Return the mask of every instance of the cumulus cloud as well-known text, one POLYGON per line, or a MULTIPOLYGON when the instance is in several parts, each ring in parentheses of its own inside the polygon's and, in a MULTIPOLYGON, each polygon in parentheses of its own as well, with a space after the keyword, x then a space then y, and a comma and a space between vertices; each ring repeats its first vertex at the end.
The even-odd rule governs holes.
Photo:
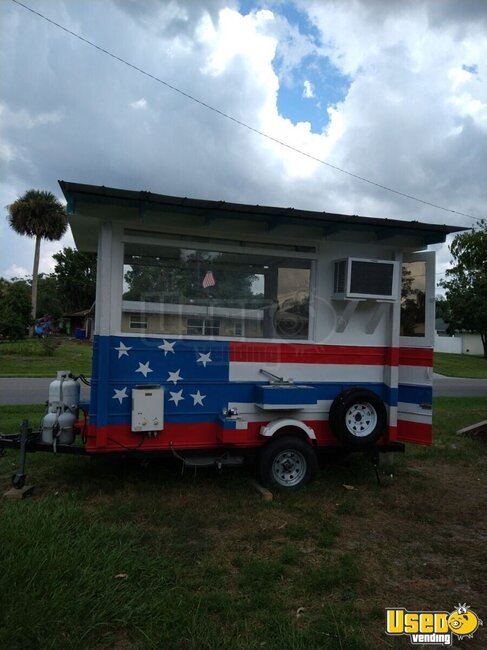
MULTIPOLYGON (((295 5, 313 28, 312 36, 286 12, 286 2, 257 3, 244 15, 237 2, 221 0, 209 2, 134 0, 75 3, 65 0, 38 0, 36 9, 188 94, 264 132, 333 165, 429 201, 481 217, 486 200, 485 173, 486 90, 487 52, 478 1, 450 0, 441 3, 358 0, 347 2, 298 0, 295 5), (305 70, 311 54, 316 62, 328 62, 351 81, 342 101, 322 108, 330 118, 322 133, 314 133, 309 122, 286 119, 278 110, 279 89, 292 81, 305 92, 318 94, 305 70)), ((469 220, 415 203, 354 179, 259 136, 95 50, 10 3, 2 3, 0 54, 8 64, 2 77, 2 134, 0 156, 4 171, 0 199, 5 206, 31 186, 59 193, 58 179, 196 197, 288 206, 375 216, 470 224, 469 220)), ((26 240, 11 233, 3 221, 0 226, 5 267, 15 263, 29 269, 32 253, 26 240)), ((47 256, 60 245, 43 248, 43 271, 50 269, 47 256)))

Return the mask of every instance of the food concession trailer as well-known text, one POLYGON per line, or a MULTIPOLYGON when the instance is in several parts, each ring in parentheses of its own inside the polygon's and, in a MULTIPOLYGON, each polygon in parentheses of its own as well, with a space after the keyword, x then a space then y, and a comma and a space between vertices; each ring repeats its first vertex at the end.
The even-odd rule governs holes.
MULTIPOLYGON (((60 181, 75 242, 79 250, 98 252, 94 347, 89 404, 79 402, 79 380, 75 368, 59 372, 49 391, 48 410, 39 431, 32 432, 25 421, 20 435, 1 439, 0 446, 20 446, 23 460, 28 449, 71 453, 143 456, 174 455, 187 465, 238 464, 250 458, 257 462, 262 482, 284 488, 298 488, 314 477, 318 451, 336 447, 352 451, 402 451, 405 443, 432 443, 432 382, 435 288, 434 252, 425 250, 461 228, 434 224, 175 197, 60 181)), ((22 485, 25 477, 22 465, 13 484, 22 485)))

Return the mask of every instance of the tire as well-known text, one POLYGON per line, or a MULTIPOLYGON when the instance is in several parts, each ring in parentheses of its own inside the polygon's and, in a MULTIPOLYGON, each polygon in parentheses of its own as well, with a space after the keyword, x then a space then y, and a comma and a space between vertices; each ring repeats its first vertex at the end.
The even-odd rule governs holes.
POLYGON ((315 477, 318 466, 317 456, 311 445, 296 436, 283 436, 272 440, 262 449, 259 458, 259 472, 261 481, 264 485, 284 491, 299 489, 308 483, 315 477))
POLYGON ((368 389, 353 388, 343 392, 336 398, 331 407, 329 415, 330 427, 334 435, 348 448, 360 450, 370 448, 385 433, 387 425, 387 414, 383 401, 374 393, 368 389))

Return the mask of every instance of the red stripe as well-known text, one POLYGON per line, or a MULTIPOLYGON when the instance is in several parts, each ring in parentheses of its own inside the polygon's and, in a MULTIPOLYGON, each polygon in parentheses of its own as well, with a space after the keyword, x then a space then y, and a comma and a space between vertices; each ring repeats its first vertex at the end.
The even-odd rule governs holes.
POLYGON ((388 365, 397 361, 397 350, 384 347, 358 346, 311 345, 282 343, 248 343, 231 341, 230 346, 230 362, 280 363, 321 364, 360 365, 388 365))
POLYGON ((230 346, 230 362, 281 363, 356 365, 385 365, 390 366, 407 365, 429 367, 433 367, 433 348, 400 348, 361 346, 313 345, 282 343, 249 343, 231 341, 230 346))
POLYGON ((430 445, 432 444, 432 425, 430 424, 414 422, 403 420, 398 420, 398 431, 397 436, 398 440, 417 444, 430 445))
POLYGON ((426 367, 433 367, 433 348, 415 348, 401 347, 399 350, 399 365, 419 366, 426 367))
MULTIPOLYGON (((183 423, 167 423, 164 430, 155 438, 148 438, 132 433, 129 424, 119 425, 110 425, 103 427, 89 426, 88 437, 86 448, 88 452, 123 452, 128 450, 149 451, 163 451, 191 449, 212 449, 233 446, 237 448, 248 447, 258 447, 264 445, 269 440, 259 434, 264 422, 249 422, 248 429, 244 430, 224 430, 224 445, 221 436, 222 430, 217 423, 211 422, 191 425, 183 423)), ((315 431, 317 447, 336 446, 340 444, 330 430, 329 422, 325 420, 306 420, 305 424, 315 431)), ((396 439, 396 427, 389 427, 389 437, 384 437, 383 441, 396 439)))
MULTIPOLYGON (((190 424, 184 423, 167 423, 163 431, 155 438, 148 438, 132 433, 129 424, 110 425, 103 427, 89 426, 88 437, 86 448, 88 452, 122 452, 127 450, 150 451, 158 451, 176 449, 204 449, 221 448, 221 429, 216 422, 190 424)), ((231 444, 237 447, 257 447, 265 444, 268 440, 260 435, 260 430, 265 422, 250 422, 247 430, 225 430, 225 446, 231 444)), ((324 446, 338 443, 330 432, 328 421, 314 421, 310 420, 305 423, 315 431, 318 446, 324 446)))

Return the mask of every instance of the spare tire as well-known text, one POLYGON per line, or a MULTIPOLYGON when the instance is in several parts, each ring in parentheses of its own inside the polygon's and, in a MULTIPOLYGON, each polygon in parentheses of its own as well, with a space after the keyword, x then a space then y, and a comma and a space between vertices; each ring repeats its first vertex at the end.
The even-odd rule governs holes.
POLYGON ((386 432, 387 424, 387 413, 383 401, 373 392, 367 389, 359 388, 353 388, 344 391, 335 399, 330 409, 329 420, 331 430, 336 437, 346 446, 353 449, 366 449, 370 447, 386 432))

